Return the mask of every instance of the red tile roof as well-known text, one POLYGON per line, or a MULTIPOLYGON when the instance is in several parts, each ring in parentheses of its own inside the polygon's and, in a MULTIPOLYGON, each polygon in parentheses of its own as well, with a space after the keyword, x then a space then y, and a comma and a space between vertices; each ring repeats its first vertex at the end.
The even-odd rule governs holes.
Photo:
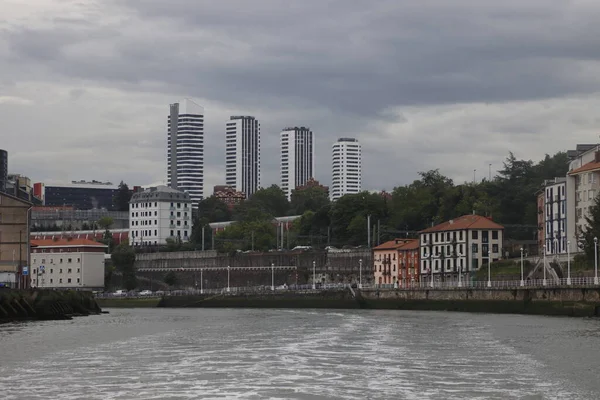
MULTIPOLYGON (((389 241, 386 242, 372 249, 375 250, 390 250, 397 249, 401 248, 404 249, 404 246, 408 246, 414 242, 418 242, 418 240, 416 239, 408 239, 396 238, 396 239, 389 241)), ((418 248, 418 244, 417 244, 415 248, 418 248)))
POLYGON ((569 172, 568 171, 568 175, 572 175, 588 171, 596 170, 600 169, 600 162, 592 161, 580 167, 569 172))
POLYGON ((87 239, 73 239, 61 238, 57 240, 49 239, 31 239, 31 247, 58 247, 65 246, 98 247, 105 247, 107 246, 96 241, 91 240, 87 239))
POLYGON ((400 251, 411 250, 419 249, 420 246, 419 241, 418 239, 412 239, 410 242, 403 245, 399 248, 400 251))
POLYGON ((494 222, 489 218, 477 215, 465 215, 452 220, 450 220, 424 230, 420 231, 420 233, 424 233, 446 231, 452 231, 470 229, 504 229, 503 226, 494 222))

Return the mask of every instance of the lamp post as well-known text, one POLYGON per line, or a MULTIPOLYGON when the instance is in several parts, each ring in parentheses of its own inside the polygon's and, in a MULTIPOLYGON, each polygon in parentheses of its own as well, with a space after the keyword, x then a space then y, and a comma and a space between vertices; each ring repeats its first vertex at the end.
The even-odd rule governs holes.
POLYGON ((488 278, 487 287, 491 287, 491 252, 492 251, 488 250, 488 278))
POLYGON ((316 290, 316 261, 313 261, 313 276, 312 289, 315 290, 316 290))
POLYGON ((227 292, 230 292, 230 266, 227 266, 227 292))
POLYGON ((358 284, 359 289, 362 289, 362 264, 363 260, 361 259, 359 259, 359 286, 358 284))
POLYGON ((521 277, 520 286, 524 286, 524 250, 521 246, 520 250, 521 256, 521 265, 520 263, 521 271, 521 277))
POLYGON ((274 263, 271 264, 272 276, 272 281, 271 290, 273 291, 275 290, 274 279, 274 263))
POLYGON ((567 262, 568 270, 567 281, 567 285, 571 285, 570 266, 571 268, 570 251, 570 241, 567 241, 567 262))
POLYGON ((594 237, 594 247, 595 253, 594 251, 595 257, 595 269, 594 284, 597 285, 598 283, 598 248, 597 250, 598 244, 598 238, 596 237, 594 237))
POLYGON ((200 293, 202 294, 204 293, 203 288, 203 269, 200 269, 201 274, 201 278, 200 293))
POLYGON ((458 287, 462 287, 462 277, 461 279, 462 271, 462 266, 458 266, 458 287))
POLYGON ((545 287, 547 282, 546 277, 546 245, 544 245, 543 248, 544 255, 543 256, 543 282, 542 282, 545 287))

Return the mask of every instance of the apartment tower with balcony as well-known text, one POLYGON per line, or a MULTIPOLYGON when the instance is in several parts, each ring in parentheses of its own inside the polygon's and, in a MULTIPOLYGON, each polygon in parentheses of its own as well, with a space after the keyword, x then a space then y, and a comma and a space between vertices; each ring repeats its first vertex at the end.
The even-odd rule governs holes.
POLYGON ((249 116, 232 116, 226 124, 226 185, 231 187, 236 191, 244 193, 247 199, 260 187, 260 150, 261 146, 260 139, 260 123, 255 117, 249 116))
POLYGON ((300 186, 304 185, 310 178, 314 178, 315 172, 315 160, 314 155, 315 145, 313 132, 309 128, 303 127, 291 127, 283 129, 280 135, 281 157, 280 177, 281 175, 281 188, 289 200, 293 190, 300 186))
POLYGON ((351 138, 340 138, 332 147, 332 183, 330 193, 331 200, 334 201, 346 194, 355 194, 361 192, 362 166, 362 157, 361 146, 357 139, 351 138))

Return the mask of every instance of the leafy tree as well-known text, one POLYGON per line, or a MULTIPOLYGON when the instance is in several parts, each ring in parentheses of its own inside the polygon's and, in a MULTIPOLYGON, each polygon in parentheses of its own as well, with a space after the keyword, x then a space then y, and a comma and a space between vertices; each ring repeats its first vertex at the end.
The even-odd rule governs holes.
POLYGON ((600 196, 596 196, 594 204, 590 209, 589 215, 585 218, 588 226, 583 235, 583 247, 585 254, 586 258, 590 263, 594 261, 595 245, 594 238, 598 238, 600 241, 600 196))
POLYGON ((113 218, 107 216, 100 218, 97 222, 98 226, 103 229, 108 230, 112 226, 114 222, 113 218))
POLYGON ((285 216, 289 210, 289 203, 283 190, 276 185, 271 185, 270 187, 257 190, 249 199, 244 201, 235 208, 234 219, 239 221, 250 220, 262 220, 276 217, 285 216))
POLYGON ((170 271, 166 273, 163 279, 164 282, 171 287, 174 287, 178 282, 177 276, 176 275, 174 271, 170 271))
POLYGON ((129 243, 121 243, 111 252, 111 259, 117 271, 121 272, 123 276, 123 285, 128 290, 134 290, 137 286, 137 282, 135 266, 135 253, 132 247, 127 244, 129 243))
POLYGON ((375 224, 377 220, 386 220, 389 215, 386 202, 381 195, 364 191, 360 193, 342 196, 332 205, 330 213, 330 219, 332 227, 332 235, 336 244, 341 245, 347 244, 358 245, 367 244, 367 216, 371 214, 371 223, 375 224), (359 221, 363 221, 362 228, 359 225, 359 221))
POLYGON ((276 243, 276 236, 275 228, 269 220, 253 221, 236 222, 217 234, 215 239, 217 250, 224 252, 229 252, 237 250, 249 250, 266 251, 275 247, 276 243))
POLYGON ((307 211, 311 211, 315 212, 326 206, 330 203, 329 197, 326 189, 321 186, 310 186, 292 190, 290 204, 292 215, 302 215, 307 211))
POLYGON ((232 213, 227 205, 215 196, 211 196, 199 202, 198 209, 198 220, 206 219, 207 223, 212 222, 219 222, 228 221, 232 220, 232 213))
POLYGON ((113 198, 113 202, 114 206, 117 211, 129 211, 129 202, 132 196, 132 193, 128 187, 128 185, 121 181, 117 190, 113 198))

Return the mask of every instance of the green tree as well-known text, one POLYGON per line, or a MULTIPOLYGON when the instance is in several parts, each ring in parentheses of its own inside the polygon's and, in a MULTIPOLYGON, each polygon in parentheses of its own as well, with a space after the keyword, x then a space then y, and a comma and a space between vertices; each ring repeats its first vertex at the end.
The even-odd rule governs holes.
POLYGON ((259 220, 271 219, 274 217, 287 216, 290 206, 286 196, 282 189, 275 185, 266 188, 262 188, 258 190, 249 198, 236 207, 234 214, 234 219, 238 221, 259 220))
POLYGON ((255 220, 251 221, 235 222, 222 231, 217 234, 215 240, 217 250, 223 252, 231 252, 237 250, 246 250, 267 251, 275 247, 276 241, 275 234, 275 228, 270 220, 255 220))
POLYGON ((384 197, 376 193, 370 193, 365 191, 357 194, 345 195, 332 204, 330 211, 331 230, 332 240, 337 245, 367 245, 367 216, 371 214, 371 224, 375 225, 377 220, 386 221, 389 217, 389 211, 384 197), (362 228, 360 226, 359 221, 363 221, 362 228))
POLYGON ((113 198, 113 202, 114 208, 118 211, 129 211, 129 202, 132 196, 132 193, 128 187, 128 185, 121 181, 117 190, 113 198))
POLYGON ((232 220, 232 213, 227 205, 215 196, 211 196, 199 202, 198 207, 198 220, 206 220, 207 223, 214 222, 219 222, 228 221, 232 220))
POLYGON ((173 287, 178 284, 178 279, 174 271, 170 271, 166 273, 163 279, 164 282, 171 287, 173 287))
POLYGON ((114 222, 113 218, 107 216, 100 218, 97 222, 98 226, 103 229, 108 230, 114 223, 114 222))
POLYGON ((307 211, 311 211, 315 212, 326 206, 330 203, 329 197, 326 189, 322 186, 310 186, 292 190, 290 205, 292 215, 302 215, 307 211))
POLYGON ((137 282, 135 264, 135 253, 132 247, 125 242, 115 247, 111 254, 111 260, 117 271, 121 272, 123 277, 123 286, 128 290, 134 290, 137 286, 137 282))
POLYGON ((583 248, 587 261, 590 263, 594 261, 595 247, 594 238, 598 238, 600 241, 600 196, 596 196, 594 204, 590 209, 589 215, 586 218, 587 224, 588 226, 582 236, 583 248))

